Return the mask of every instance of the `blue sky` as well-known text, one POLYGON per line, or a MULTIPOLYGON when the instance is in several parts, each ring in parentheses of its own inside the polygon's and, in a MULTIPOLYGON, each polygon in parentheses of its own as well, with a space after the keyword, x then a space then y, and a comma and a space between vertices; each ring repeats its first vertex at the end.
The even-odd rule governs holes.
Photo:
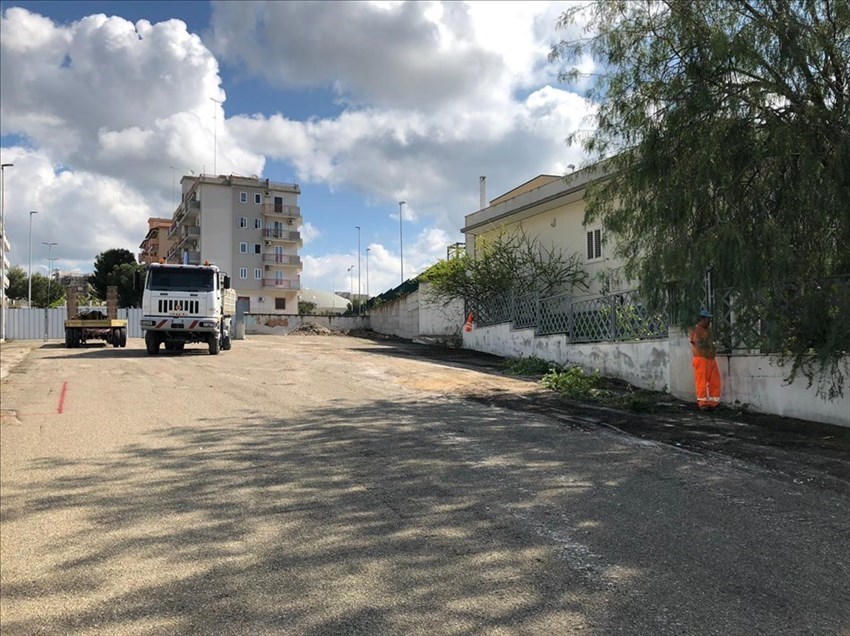
POLYGON ((461 240, 464 215, 479 209, 478 175, 486 175, 489 200, 541 173, 564 174, 569 164, 583 164, 581 151, 563 141, 575 130, 587 127, 592 108, 582 96, 582 88, 557 83, 558 69, 545 60, 551 43, 568 34, 555 31, 555 21, 567 2, 152 2, 3 2, 0 47, 0 135, 3 162, 16 164, 6 171, 6 215, 12 263, 26 266, 30 210, 38 210, 32 229, 34 271, 43 271, 47 253, 41 241, 60 243, 52 249, 62 270, 91 271, 96 253, 116 246, 137 252, 149 216, 171 216, 173 177, 189 170, 261 176, 302 186, 304 287, 347 290, 357 273, 357 229, 360 225, 361 269, 369 247, 370 292, 378 293, 399 284, 399 200, 407 201, 403 218, 405 279, 445 256, 446 246, 461 240))

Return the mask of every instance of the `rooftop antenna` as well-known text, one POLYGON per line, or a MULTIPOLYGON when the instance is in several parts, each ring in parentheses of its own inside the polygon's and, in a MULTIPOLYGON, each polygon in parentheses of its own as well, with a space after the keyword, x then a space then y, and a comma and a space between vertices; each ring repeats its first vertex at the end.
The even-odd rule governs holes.
MULTIPOLYGON (((214 107, 214 170, 214 174, 217 175, 217 113, 217 109, 218 108, 214 107)), ((211 97, 209 98, 220 106, 224 102, 211 97)))

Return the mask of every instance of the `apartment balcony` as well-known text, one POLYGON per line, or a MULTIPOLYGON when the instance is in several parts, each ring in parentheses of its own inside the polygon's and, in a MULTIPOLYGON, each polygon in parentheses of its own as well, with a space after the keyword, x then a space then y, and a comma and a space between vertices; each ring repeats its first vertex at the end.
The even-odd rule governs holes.
POLYGON ((300 268, 302 265, 301 257, 297 255, 288 255, 269 253, 263 254, 263 262, 268 265, 286 267, 291 266, 300 268))
POLYGON ((175 243, 178 248, 189 249, 197 248, 198 243, 200 239, 200 226, 184 226, 180 228, 179 235, 175 243))
POLYGON ((300 279, 281 279, 273 278, 271 279, 263 279, 263 289, 293 290, 294 291, 300 290, 300 279))
POLYGON ((263 237, 268 241, 291 243, 297 243, 300 247, 301 243, 301 237, 300 232, 280 229, 270 228, 266 227, 263 231, 263 237))
POLYGON ((275 217, 281 217, 291 219, 301 219, 300 206, 292 206, 273 203, 264 203, 262 206, 262 211, 264 215, 275 217))
MULTIPOLYGON (((188 251, 188 264, 193 265, 201 265, 201 255, 199 251, 188 251)), ((182 263, 182 252, 181 255, 180 253, 182 263)))
POLYGON ((184 216, 186 222, 190 222, 197 218, 200 213, 201 207, 200 201, 195 200, 191 200, 184 203, 186 209, 185 218, 184 216))

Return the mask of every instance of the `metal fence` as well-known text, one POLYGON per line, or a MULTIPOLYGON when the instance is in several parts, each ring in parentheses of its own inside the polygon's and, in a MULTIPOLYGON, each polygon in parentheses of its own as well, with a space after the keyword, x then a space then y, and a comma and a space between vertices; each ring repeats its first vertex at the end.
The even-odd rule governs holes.
POLYGON ((549 335, 564 334, 573 342, 593 342, 666 338, 667 334, 667 323, 662 314, 649 312, 643 304, 637 291, 627 291, 611 294, 577 297, 565 294, 542 298, 537 294, 497 297, 489 302, 468 307, 467 312, 472 311, 477 325, 482 326, 506 323, 511 323, 513 328, 534 328, 537 335, 549 335))
MULTIPOLYGON (((713 326, 719 348, 726 351, 756 351, 762 353, 775 353, 783 348, 783 339, 792 334, 815 342, 824 338, 829 324, 835 320, 846 321, 850 311, 850 276, 840 276, 824 279, 788 284, 774 290, 764 290, 745 299, 733 289, 716 289, 709 292, 709 306, 714 314, 713 326)), ((833 343, 841 350, 850 349, 850 342, 846 341, 833 343)))
MULTIPOLYGON (((67 317, 66 307, 49 309, 39 308, 26 309, 16 308, 9 308, 5 313, 6 326, 5 333, 7 340, 25 340, 52 339, 64 339, 64 322, 67 317)), ((118 308, 118 318, 127 320, 128 338, 142 338, 143 334, 139 323, 142 316, 142 308, 118 308)), ((80 308, 78 310, 89 309, 106 309, 102 307, 80 308)))

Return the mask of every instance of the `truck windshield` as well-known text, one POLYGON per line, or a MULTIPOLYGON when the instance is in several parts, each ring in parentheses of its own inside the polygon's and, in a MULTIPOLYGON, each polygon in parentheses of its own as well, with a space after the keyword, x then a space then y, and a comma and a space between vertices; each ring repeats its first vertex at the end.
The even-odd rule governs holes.
POLYGON ((148 281, 148 289, 156 291, 185 291, 208 292, 214 290, 214 272, 209 270, 192 270, 180 268, 157 268, 149 270, 148 281))

